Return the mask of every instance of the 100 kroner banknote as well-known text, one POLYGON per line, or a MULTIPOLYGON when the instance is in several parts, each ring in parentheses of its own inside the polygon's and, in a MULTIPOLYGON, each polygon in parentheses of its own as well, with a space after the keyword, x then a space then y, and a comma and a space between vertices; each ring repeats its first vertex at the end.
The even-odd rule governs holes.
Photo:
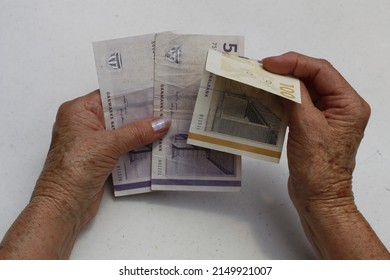
POLYGON ((202 83, 199 90, 192 120, 188 140, 189 144, 264 160, 279 162, 283 145, 287 124, 287 116, 280 98, 285 98, 300 103, 300 84, 299 80, 291 77, 274 74, 263 69, 262 65, 259 61, 233 55, 210 50, 207 57, 206 70, 203 75, 202 83))

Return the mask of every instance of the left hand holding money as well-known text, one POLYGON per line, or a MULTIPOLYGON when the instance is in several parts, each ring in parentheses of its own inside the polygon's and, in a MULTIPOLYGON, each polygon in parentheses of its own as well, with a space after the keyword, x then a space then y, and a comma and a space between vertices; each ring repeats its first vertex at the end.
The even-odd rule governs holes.
POLYGON ((29 204, 14 223, 1 244, 0 258, 24 258, 31 259, 68 258, 76 236, 80 229, 94 217, 98 209, 103 193, 103 185, 118 159, 122 154, 150 143, 164 136, 169 127, 170 122, 163 119, 151 118, 135 122, 113 131, 104 130, 103 112, 98 90, 87 95, 65 103, 60 107, 53 129, 52 141, 43 170, 38 180, 29 204))

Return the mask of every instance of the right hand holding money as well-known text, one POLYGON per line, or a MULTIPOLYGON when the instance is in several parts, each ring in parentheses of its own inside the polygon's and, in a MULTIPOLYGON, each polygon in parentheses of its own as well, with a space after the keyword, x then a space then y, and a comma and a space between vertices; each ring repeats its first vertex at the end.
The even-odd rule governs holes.
POLYGON ((290 173, 289 183, 290 193, 295 203, 304 202, 317 204, 322 202, 339 204, 342 200, 344 204, 348 198, 353 201, 351 186, 352 174, 355 164, 355 156, 370 115, 369 105, 364 101, 331 64, 323 60, 315 59, 295 53, 290 53, 277 57, 268 58, 263 61, 265 69, 279 74, 295 76, 303 81, 301 85, 302 95, 302 105, 286 101, 289 117, 288 157, 290 173))
POLYGON ((287 101, 285 102, 288 110, 289 132, 287 148, 287 155, 290 174, 288 186, 290 196, 299 214, 303 228, 314 249, 320 257, 328 259, 384 259, 389 258, 389 253, 356 206, 352 190, 352 175, 355 165, 355 157, 370 115, 370 107, 355 91, 329 62, 294 53, 288 53, 281 56, 267 58, 263 60, 265 69, 275 73, 295 76, 301 80, 302 105, 287 101))

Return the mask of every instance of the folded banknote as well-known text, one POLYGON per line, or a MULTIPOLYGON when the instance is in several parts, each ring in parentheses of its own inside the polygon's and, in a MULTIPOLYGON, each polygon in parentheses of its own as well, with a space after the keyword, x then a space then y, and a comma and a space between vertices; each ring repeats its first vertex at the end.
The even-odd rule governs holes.
POLYGON ((300 83, 298 79, 286 76, 277 75, 264 70, 259 61, 233 55, 210 50, 207 57, 206 70, 203 74, 202 81, 198 94, 188 137, 188 144, 249 157, 276 162, 280 160, 287 124, 287 116, 280 98, 285 98, 300 103, 300 83))

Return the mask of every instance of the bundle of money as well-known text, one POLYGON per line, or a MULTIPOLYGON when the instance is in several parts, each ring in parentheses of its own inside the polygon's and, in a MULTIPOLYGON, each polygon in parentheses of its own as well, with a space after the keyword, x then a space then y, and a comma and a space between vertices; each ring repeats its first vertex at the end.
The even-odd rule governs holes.
POLYGON ((235 191, 241 188, 241 157, 225 152, 187 144, 189 129, 203 73, 208 50, 212 49, 243 56, 244 40, 242 36, 219 36, 174 34, 169 32, 97 42, 93 43, 97 71, 104 113, 106 129, 116 129, 135 120, 152 116, 165 116, 172 120, 171 128, 167 136, 156 143, 128 153, 120 158, 112 173, 115 196, 119 196, 150 192, 156 190, 226 191, 235 191))

